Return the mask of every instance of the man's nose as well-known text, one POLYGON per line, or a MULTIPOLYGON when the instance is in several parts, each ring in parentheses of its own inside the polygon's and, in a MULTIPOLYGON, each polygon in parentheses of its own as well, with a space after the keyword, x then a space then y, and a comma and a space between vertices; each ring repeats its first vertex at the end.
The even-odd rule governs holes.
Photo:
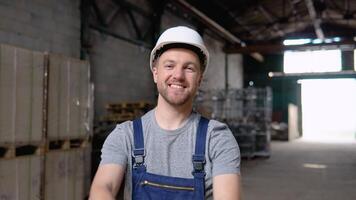
POLYGON ((180 79, 184 79, 184 69, 180 67, 176 67, 173 72, 173 77, 180 80, 180 79))

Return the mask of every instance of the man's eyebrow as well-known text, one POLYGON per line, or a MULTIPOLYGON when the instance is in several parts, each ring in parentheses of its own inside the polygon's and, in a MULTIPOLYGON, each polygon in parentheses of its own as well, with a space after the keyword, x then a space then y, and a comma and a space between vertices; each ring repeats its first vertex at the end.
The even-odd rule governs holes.
MULTIPOLYGON (((191 61, 186 61, 188 62, 184 62, 184 65, 193 65, 197 67, 199 66, 199 64, 195 62, 191 61)), ((162 63, 164 64, 166 64, 169 63, 167 64, 176 63, 176 61, 169 59, 165 60, 164 59, 162 63)))
POLYGON ((192 64, 194 65, 197 65, 197 63, 195 62, 189 61, 184 63, 187 65, 192 64))
POLYGON ((175 63, 175 61, 173 60, 167 59, 169 60, 163 60, 163 64, 170 63, 175 63))

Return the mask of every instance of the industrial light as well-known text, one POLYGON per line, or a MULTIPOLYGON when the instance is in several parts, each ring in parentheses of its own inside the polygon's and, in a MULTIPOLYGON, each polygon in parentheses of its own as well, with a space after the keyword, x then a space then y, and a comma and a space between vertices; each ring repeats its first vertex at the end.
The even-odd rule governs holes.
POLYGON ((287 46, 288 45, 299 45, 311 43, 312 40, 310 39, 286 39, 288 40, 284 40, 283 43, 283 44, 287 46))
POLYGON ((333 40, 335 42, 340 42, 341 40, 341 38, 339 37, 334 37, 333 40))
POLYGON ((328 38, 324 39, 324 42, 327 43, 332 43, 334 41, 332 39, 328 38))
POLYGON ((318 38, 319 39, 315 39, 311 42, 314 44, 320 44, 324 41, 323 40, 318 38))
MULTIPOLYGON (((341 38, 339 37, 333 37, 335 38, 331 38, 319 39, 320 38, 312 39, 288 39, 283 41, 283 44, 287 46, 290 45, 301 45, 310 43, 315 44, 329 43, 336 42, 340 42, 341 40, 341 38)), ((356 42, 356 37, 354 39, 356 42)))
POLYGON ((304 166, 302 167, 308 168, 319 169, 323 169, 327 168, 327 166, 322 164, 316 164, 310 163, 306 163, 302 165, 304 166))

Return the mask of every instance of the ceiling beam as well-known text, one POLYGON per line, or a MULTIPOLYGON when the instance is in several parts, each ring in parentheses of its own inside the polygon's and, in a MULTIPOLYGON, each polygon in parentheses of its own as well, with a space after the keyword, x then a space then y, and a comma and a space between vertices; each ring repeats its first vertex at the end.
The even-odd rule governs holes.
POLYGON ((346 71, 332 72, 321 72, 301 73, 294 73, 274 72, 269 72, 268 74, 269 78, 278 78, 287 79, 285 78, 292 79, 320 79, 333 78, 331 79, 338 78, 356 78, 356 72, 352 70, 344 70, 346 71))
POLYGON ((272 26, 273 28, 280 37, 284 36, 284 33, 280 28, 277 22, 276 24, 275 21, 276 21, 274 16, 272 16, 272 15, 264 6, 260 5, 259 4, 258 8, 260 11, 265 17, 269 22, 269 23, 273 24, 272 26))
POLYGON ((196 8, 184 0, 177 0, 180 4, 203 20, 204 20, 205 23, 216 30, 232 43, 238 43, 244 46, 245 44, 242 40, 238 38, 223 27, 213 20, 196 8))
POLYGON ((129 8, 133 11, 139 14, 144 17, 149 18, 153 15, 140 7, 126 0, 113 0, 113 2, 119 6, 124 6, 125 8, 129 8))
MULTIPOLYGON (((239 44, 242 46, 246 46, 245 42, 244 42, 240 39, 227 30, 219 24, 213 20, 196 8, 184 0, 176 0, 179 4, 192 13, 197 17, 206 25, 211 28, 211 29, 216 31, 226 39, 232 43, 235 44, 239 44)), ((255 54, 250 54, 252 57, 261 62, 263 61, 263 56, 256 52, 252 52, 255 54)))
POLYGON ((323 31, 321 27, 321 20, 317 15, 313 2, 313 0, 305 0, 306 5, 308 9, 309 14, 313 24, 315 31, 316 34, 319 39, 324 40, 325 38, 325 36, 323 31))
POLYGON ((142 40, 142 38, 141 34, 142 35, 137 23, 130 6, 127 5, 129 4, 125 4, 125 2, 121 0, 113 0, 115 4, 116 4, 120 7, 124 8, 126 13, 127 13, 134 29, 136 34, 136 38, 140 40, 141 38, 142 40))
POLYGON ((106 20, 102 14, 102 13, 99 8, 96 1, 94 0, 92 1, 92 5, 94 9, 94 11, 96 15, 97 19, 100 24, 100 25, 105 26, 107 26, 106 20))
POLYGON ((344 41, 330 43, 316 44, 294 45, 286 46, 282 44, 261 44, 249 45, 245 47, 233 47, 225 48, 224 51, 228 53, 234 53, 249 54, 253 52, 268 53, 281 53, 288 50, 295 50, 299 51, 306 50, 311 50, 332 49, 351 50, 356 48, 356 42, 353 40, 342 40, 344 41))
POLYGON ((288 1, 291 9, 291 11, 294 17, 299 21, 300 19, 300 17, 296 10, 296 7, 294 1, 290 0, 288 1))
POLYGON ((117 33, 115 33, 108 29, 109 28, 94 25, 90 25, 90 29, 98 31, 100 34, 104 34, 110 36, 114 38, 128 42, 147 49, 150 50, 154 47, 152 45, 145 42, 141 40, 132 39, 126 36, 121 35, 117 33))
MULTIPOLYGON (((253 30, 247 26, 242 21, 236 14, 231 11, 231 8, 228 8, 226 4, 225 4, 219 0, 214 0, 215 5, 216 4, 223 9, 224 9, 224 13, 225 11, 238 25, 240 27, 246 31, 252 36, 255 36, 255 35, 253 32, 253 30)), ((260 36, 256 36, 257 37, 259 37, 260 36)))

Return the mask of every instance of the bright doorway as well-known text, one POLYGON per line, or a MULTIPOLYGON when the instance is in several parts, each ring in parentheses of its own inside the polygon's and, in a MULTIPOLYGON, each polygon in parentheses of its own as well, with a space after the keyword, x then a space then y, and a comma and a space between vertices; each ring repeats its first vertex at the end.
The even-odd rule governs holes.
POLYGON ((324 80, 305 80, 301 81, 302 95, 302 101, 303 137, 308 140, 337 141, 354 141, 356 137, 356 79, 326 79, 324 80))
MULTIPOLYGON (((356 79, 314 79, 312 80, 299 80, 302 89, 301 93, 302 107, 302 120, 303 138, 309 140, 340 142, 350 141, 354 142, 356 138, 356 79)), ((284 55, 284 73, 320 72, 341 71, 341 50, 319 50, 321 51, 287 52, 284 55)))

